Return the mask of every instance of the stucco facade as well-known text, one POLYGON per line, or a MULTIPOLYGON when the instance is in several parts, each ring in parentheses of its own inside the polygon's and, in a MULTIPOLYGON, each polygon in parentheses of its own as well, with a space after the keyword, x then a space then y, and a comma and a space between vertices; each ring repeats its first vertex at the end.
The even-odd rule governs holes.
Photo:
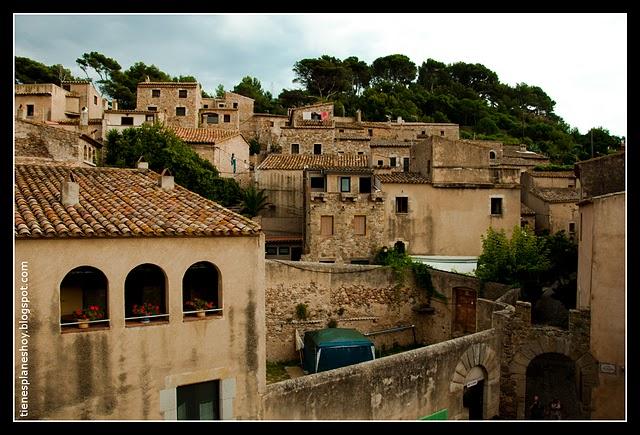
MULTIPOLYGON (((259 411, 258 396, 264 388, 264 336, 258 332, 264 327, 264 243, 261 237, 214 237, 206 238, 108 239, 86 240, 16 240, 16 290, 26 285, 29 312, 25 330, 17 329, 16 344, 21 341, 21 332, 29 333, 28 350, 28 419, 86 419, 159 420, 176 418, 176 387, 183 385, 219 379, 222 385, 220 400, 223 418, 256 419, 259 411), (103 272, 108 281, 108 327, 60 331, 60 285, 66 274, 77 266, 92 266, 103 272), (133 326, 125 325, 125 303, 123 291, 125 279, 132 269, 145 262, 160 266, 166 278, 166 294, 169 317, 167 321, 133 326), (219 269, 223 310, 221 315, 194 320, 182 316, 182 283, 186 271, 193 263, 207 260, 219 269), (247 273, 249 263, 254 273, 247 273)), ((22 313, 17 293, 16 318, 20 320, 22 313)), ((16 352, 16 368, 21 366, 20 353, 16 352)), ((16 391, 20 391, 22 380, 16 379, 16 391)), ((16 409, 20 409, 20 397, 16 395, 16 409)))
POLYGON ((522 189, 521 194, 522 202, 535 212, 535 231, 547 230, 552 234, 561 231, 574 238, 578 222, 578 192, 576 188, 576 179, 573 172, 564 172, 528 171, 521 174, 522 189))
MULTIPOLYGON (((67 111, 67 105, 66 100, 69 93, 60 87, 53 84, 17 84, 15 87, 15 106, 18 113, 18 117, 22 114, 26 119, 40 122, 49 121, 55 121, 67 119, 65 112, 67 111)), ((72 114, 79 117, 79 107, 72 114)))

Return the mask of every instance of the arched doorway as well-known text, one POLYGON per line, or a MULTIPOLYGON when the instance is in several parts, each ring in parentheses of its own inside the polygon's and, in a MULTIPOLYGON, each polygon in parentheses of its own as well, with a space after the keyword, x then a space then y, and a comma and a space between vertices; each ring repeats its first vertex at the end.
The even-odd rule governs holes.
POLYGON ((533 401, 533 396, 538 395, 541 403, 545 408, 545 419, 549 419, 548 411, 549 405, 553 399, 559 399, 562 406, 562 419, 583 419, 588 417, 583 414, 578 391, 581 381, 577 376, 576 364, 572 359, 565 355, 557 353, 543 353, 532 359, 527 367, 526 374, 525 418, 530 419, 529 409, 533 401))
POLYGON ((484 409, 485 379, 486 377, 483 369, 479 366, 475 366, 467 373, 463 390, 463 406, 468 411, 468 420, 480 420, 484 419, 484 409))

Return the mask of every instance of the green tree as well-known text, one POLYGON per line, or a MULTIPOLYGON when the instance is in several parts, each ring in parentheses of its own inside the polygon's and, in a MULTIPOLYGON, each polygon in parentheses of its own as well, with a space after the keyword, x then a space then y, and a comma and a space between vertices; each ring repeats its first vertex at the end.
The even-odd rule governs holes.
POLYGON ((311 104, 315 102, 315 98, 309 95, 309 94, 306 90, 296 89, 288 90, 284 88, 278 97, 278 103, 281 107, 286 108, 298 107, 306 105, 311 104))
POLYGON ((260 211, 264 210, 269 205, 268 198, 265 189, 258 189, 252 184, 243 191, 243 196, 241 204, 242 208, 241 213, 246 216, 251 218, 258 215, 260 211))
POLYGON ((378 58, 374 60, 371 67, 372 73, 372 79, 375 81, 388 81, 397 84, 407 85, 415 80, 417 71, 416 65, 407 56, 400 54, 394 54, 378 58))
POLYGON ((133 167, 141 155, 149 162, 149 167, 156 172, 161 172, 164 168, 168 168, 174 176, 177 183, 207 198, 218 202, 226 206, 237 204, 241 195, 241 189, 235 180, 219 177, 217 169, 208 161, 203 159, 169 129, 159 125, 144 125, 138 128, 129 128, 122 131, 110 130, 107 135, 105 147, 107 151, 105 161, 106 165, 122 167, 133 167))
POLYGON ((274 111, 275 102, 270 92, 263 90, 261 83, 257 78, 249 76, 245 76, 238 85, 234 87, 233 92, 250 98, 254 99, 254 112, 259 113, 273 113, 274 111))
POLYGON ((216 89, 216 95, 215 93, 216 98, 224 98, 226 92, 223 85, 221 84, 219 84, 216 89))
POLYGON ((352 75, 351 71, 347 65, 343 64, 341 60, 331 56, 324 55, 319 58, 313 59, 303 59, 295 63, 293 70, 295 74, 294 83, 299 83, 304 86, 310 95, 318 96, 321 99, 329 99, 338 93, 350 91, 352 82, 352 75))
POLYGON ((26 57, 21 57, 15 56, 15 81, 20 84, 41 83, 52 83, 58 85, 64 80, 78 80, 78 78, 73 76, 70 70, 59 64, 48 66, 42 63, 26 57))

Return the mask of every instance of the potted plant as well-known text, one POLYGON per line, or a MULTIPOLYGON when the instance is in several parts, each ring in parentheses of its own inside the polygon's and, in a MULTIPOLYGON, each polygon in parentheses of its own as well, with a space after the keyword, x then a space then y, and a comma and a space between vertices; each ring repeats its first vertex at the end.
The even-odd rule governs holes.
POLYGON ((214 303, 206 300, 195 297, 185 302, 185 306, 190 310, 197 311, 196 314, 199 317, 205 317, 207 313, 203 310, 214 309, 214 303))
POLYGON ((77 309, 73 312, 73 318, 78 321, 78 328, 85 329, 89 327, 89 321, 99 320, 103 319, 105 315, 104 310, 100 306, 96 305, 92 305, 85 308, 77 309))
MULTIPOLYGON (((133 304, 132 309, 132 313, 136 316, 150 316, 160 314, 160 306, 149 302, 145 302, 141 305, 133 304)), ((145 317, 139 320, 143 323, 150 323, 150 317, 145 317)))

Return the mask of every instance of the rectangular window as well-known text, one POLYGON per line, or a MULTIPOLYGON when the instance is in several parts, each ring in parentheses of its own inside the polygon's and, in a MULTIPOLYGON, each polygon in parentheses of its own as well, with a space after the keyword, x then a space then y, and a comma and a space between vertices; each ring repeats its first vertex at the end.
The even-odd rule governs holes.
POLYGON ((350 192, 350 177, 340 177, 340 192, 350 192))
POLYGON ((494 215, 502 215, 503 209, 502 202, 502 198, 491 198, 491 214, 494 215))
POLYGON ((134 125, 134 118, 132 117, 121 117, 121 125, 134 125))
POLYGON ((390 157, 390 165, 391 167, 395 167, 396 165, 396 157, 390 157))
POLYGON ((372 137, 373 135, 373 129, 368 129, 368 136, 372 137))
POLYGON ((332 264, 335 263, 335 260, 325 259, 320 259, 319 262, 322 263, 332 264))
POLYGON ((366 265, 370 264, 370 261, 367 259, 353 259, 349 262, 352 264, 355 264, 366 265))
POLYGON ((384 164, 383 160, 378 160, 377 163, 378 167, 379 165, 380 167, 384 165, 384 164))
POLYGON ((426 135, 426 131, 422 131, 421 133, 422 135, 426 135))
POLYGON ((575 224, 574 222, 570 222, 568 225, 568 229, 570 234, 573 235, 575 234, 575 224))
POLYGON ((146 122, 152 122, 150 123, 154 122, 155 117, 153 116, 155 115, 146 115, 146 119, 145 117, 146 122))
POLYGON ((204 109, 208 108, 208 104, 204 104, 203 108, 206 108, 204 109))
POLYGON ((233 108, 236 109, 238 108, 238 104, 237 102, 233 102, 233 108))
POLYGON ((270 121, 270 127, 274 127, 274 125, 275 125, 273 121, 270 121))
POLYGON ((70 91, 70 86, 69 84, 65 84, 62 86, 64 90, 69 91, 70 91))
POLYGON ((181 386, 177 387, 176 391, 177 395, 177 420, 220 420, 219 380, 211 381, 181 386))
POLYGON ((359 193, 371 193, 371 178, 369 177, 360 177, 359 180, 359 193))
POLYGON ((176 116, 186 116, 186 108, 184 107, 176 107, 176 116))
POLYGON ((333 235, 333 216, 321 216, 321 235, 324 236, 328 236, 333 235))
POLYGON ((403 171, 405 172, 409 172, 409 169, 410 161, 409 157, 404 157, 403 160, 403 171))
POLYGON ((34 115, 34 105, 32 104, 27 104, 26 107, 27 111, 26 116, 31 117, 35 116, 34 115))
POLYGON ((289 256, 290 254, 290 248, 287 246, 283 247, 279 247, 279 251, 278 252, 280 256, 289 256))
POLYGON ((362 151, 358 151, 357 153, 358 155, 362 155, 365 153, 362 151))
POLYGON ((354 234, 357 235, 366 235, 366 216, 362 215, 363 216, 354 216, 354 234))
POLYGON ((313 152, 315 155, 319 155, 322 154, 322 144, 317 143, 313 145, 313 152))
POLYGON ((408 197, 396 197, 396 213, 408 213, 408 197))
POLYGON ((223 103, 219 103, 218 106, 220 108, 224 108, 225 106, 225 104, 223 103))
POLYGON ((299 144, 295 143, 292 143, 291 146, 291 154, 299 154, 299 144))
POLYGON ((277 246, 266 246, 265 251, 267 256, 268 255, 277 255, 278 251, 278 250, 277 246))
POLYGON ((98 104, 98 100, 97 96, 94 96, 94 105, 97 105, 98 104))
POLYGON ((344 129, 339 129, 339 131, 340 133, 344 133, 344 129))
POLYGON ((149 111, 157 112, 157 107, 155 106, 148 106, 147 109, 149 111))
POLYGON ((445 131, 443 130, 440 131, 440 136, 444 136, 445 135, 445 131))
POLYGON ((187 98, 187 90, 185 89, 180 89, 179 92, 179 98, 187 98))
POLYGON ((219 120, 219 116, 216 114, 208 114, 207 117, 207 123, 210 124, 218 124, 219 120))
POLYGON ((321 192, 325 191, 325 178, 321 176, 312 176, 310 180, 310 184, 312 192, 313 191, 321 191, 321 192))
POLYGON ((151 92, 152 99, 153 98, 159 98, 160 96, 160 90, 158 89, 153 89, 151 92))
POLYGON ((225 114, 223 117, 223 119, 225 123, 229 123, 230 121, 230 114, 225 114))

